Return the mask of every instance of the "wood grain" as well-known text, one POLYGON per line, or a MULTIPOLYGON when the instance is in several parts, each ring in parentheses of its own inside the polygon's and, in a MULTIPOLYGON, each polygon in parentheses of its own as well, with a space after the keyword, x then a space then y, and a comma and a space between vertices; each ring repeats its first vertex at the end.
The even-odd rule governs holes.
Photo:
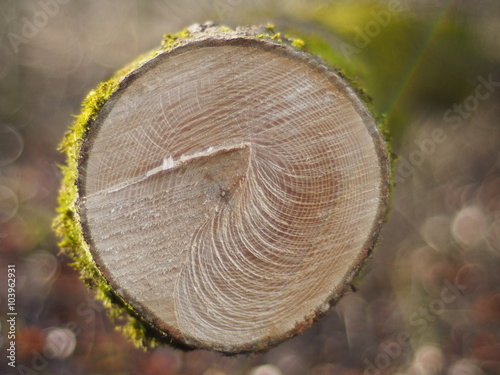
POLYGON ((388 188, 388 168, 385 148, 373 119, 353 90, 334 72, 315 59, 286 45, 248 36, 216 37, 212 36, 195 40, 154 58, 127 77, 102 109, 84 144, 79 167, 79 209, 86 238, 93 256, 109 283, 148 322, 188 345, 233 353, 273 345, 301 331, 329 309, 342 294, 373 247, 386 211, 388 188))

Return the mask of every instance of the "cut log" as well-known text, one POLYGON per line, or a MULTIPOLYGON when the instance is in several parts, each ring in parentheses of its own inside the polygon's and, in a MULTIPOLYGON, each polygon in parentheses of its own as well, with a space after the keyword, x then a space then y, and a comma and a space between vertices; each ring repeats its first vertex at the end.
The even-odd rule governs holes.
POLYGON ((372 249, 385 216, 389 186, 389 169, 386 149, 373 118, 358 95, 341 76, 315 58, 291 46, 277 34, 265 35, 253 28, 234 31, 200 25, 185 33, 185 37, 126 75, 82 133, 82 146, 78 148, 76 219, 81 226, 85 243, 105 280, 136 317, 166 341, 174 340, 187 346, 233 353, 266 349, 303 331, 343 295, 372 249))

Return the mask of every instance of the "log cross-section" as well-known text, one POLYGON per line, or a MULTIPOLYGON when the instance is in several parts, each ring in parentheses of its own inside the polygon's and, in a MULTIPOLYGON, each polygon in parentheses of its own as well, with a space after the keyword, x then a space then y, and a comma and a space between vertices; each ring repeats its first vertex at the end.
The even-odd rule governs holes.
POLYGON ((385 215, 389 182, 389 169, 385 147, 373 118, 355 92, 338 74, 316 59, 286 44, 245 34, 233 35, 213 34, 199 36, 153 58, 125 77, 93 121, 82 146, 78 168, 78 210, 84 236, 96 263, 111 287, 152 327, 189 346, 233 353, 269 347, 300 332, 328 310, 347 288, 373 247, 385 215))

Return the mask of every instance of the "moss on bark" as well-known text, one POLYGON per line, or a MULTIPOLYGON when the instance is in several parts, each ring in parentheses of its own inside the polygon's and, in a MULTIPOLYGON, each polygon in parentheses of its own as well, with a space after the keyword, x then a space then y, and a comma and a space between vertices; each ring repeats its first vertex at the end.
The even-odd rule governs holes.
MULTIPOLYGON (((100 300, 107 309, 108 316, 118 329, 128 337, 135 346, 146 349, 155 347, 162 342, 183 349, 189 349, 183 344, 145 321, 137 311, 114 291, 100 271, 91 254, 89 247, 84 238, 78 210, 78 165, 82 150, 82 146, 88 132, 102 107, 119 87, 122 80, 145 63, 159 55, 173 50, 192 41, 210 38, 228 38, 235 37, 262 38, 277 44, 284 43, 302 51, 311 52, 302 40, 285 37, 276 31, 272 25, 264 27, 230 29, 208 23, 191 27, 174 34, 165 35, 161 45, 158 49, 143 55, 115 73, 110 79, 100 84, 86 96, 82 104, 80 113, 64 136, 59 148, 66 156, 66 163, 62 166, 63 176, 58 201, 57 215, 53 222, 53 228, 60 239, 59 245, 62 252, 72 259, 71 265, 80 272, 80 277, 95 293, 95 297, 100 300)), ((334 70, 349 82, 373 114, 370 98, 338 68, 334 70)), ((375 116, 382 131, 387 136, 382 117, 375 116)))

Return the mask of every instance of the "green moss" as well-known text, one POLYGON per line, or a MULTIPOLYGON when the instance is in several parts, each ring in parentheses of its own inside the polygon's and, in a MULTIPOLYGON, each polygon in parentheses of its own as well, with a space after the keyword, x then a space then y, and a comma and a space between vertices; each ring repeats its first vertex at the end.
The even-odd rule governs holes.
POLYGON ((303 48, 304 50, 305 45, 304 41, 300 39, 294 39, 292 42, 292 46, 294 46, 294 47, 302 50, 303 48))
POLYGON ((162 50, 169 50, 174 48, 177 46, 184 40, 190 36, 190 32, 186 29, 183 30, 173 34, 168 34, 164 35, 161 47, 162 50))
POLYGON ((274 24, 268 24, 265 28, 263 33, 256 35, 257 38, 266 38, 278 43, 286 43, 300 50, 304 49, 304 41, 300 39, 295 39, 288 36, 283 36, 280 32, 276 32, 274 24))
POLYGON ((274 41, 282 42, 281 33, 278 32, 271 36, 271 39, 276 40, 274 41))
POLYGON ((268 23, 265 29, 265 31, 269 34, 274 34, 275 32, 275 25, 270 23, 268 23))

